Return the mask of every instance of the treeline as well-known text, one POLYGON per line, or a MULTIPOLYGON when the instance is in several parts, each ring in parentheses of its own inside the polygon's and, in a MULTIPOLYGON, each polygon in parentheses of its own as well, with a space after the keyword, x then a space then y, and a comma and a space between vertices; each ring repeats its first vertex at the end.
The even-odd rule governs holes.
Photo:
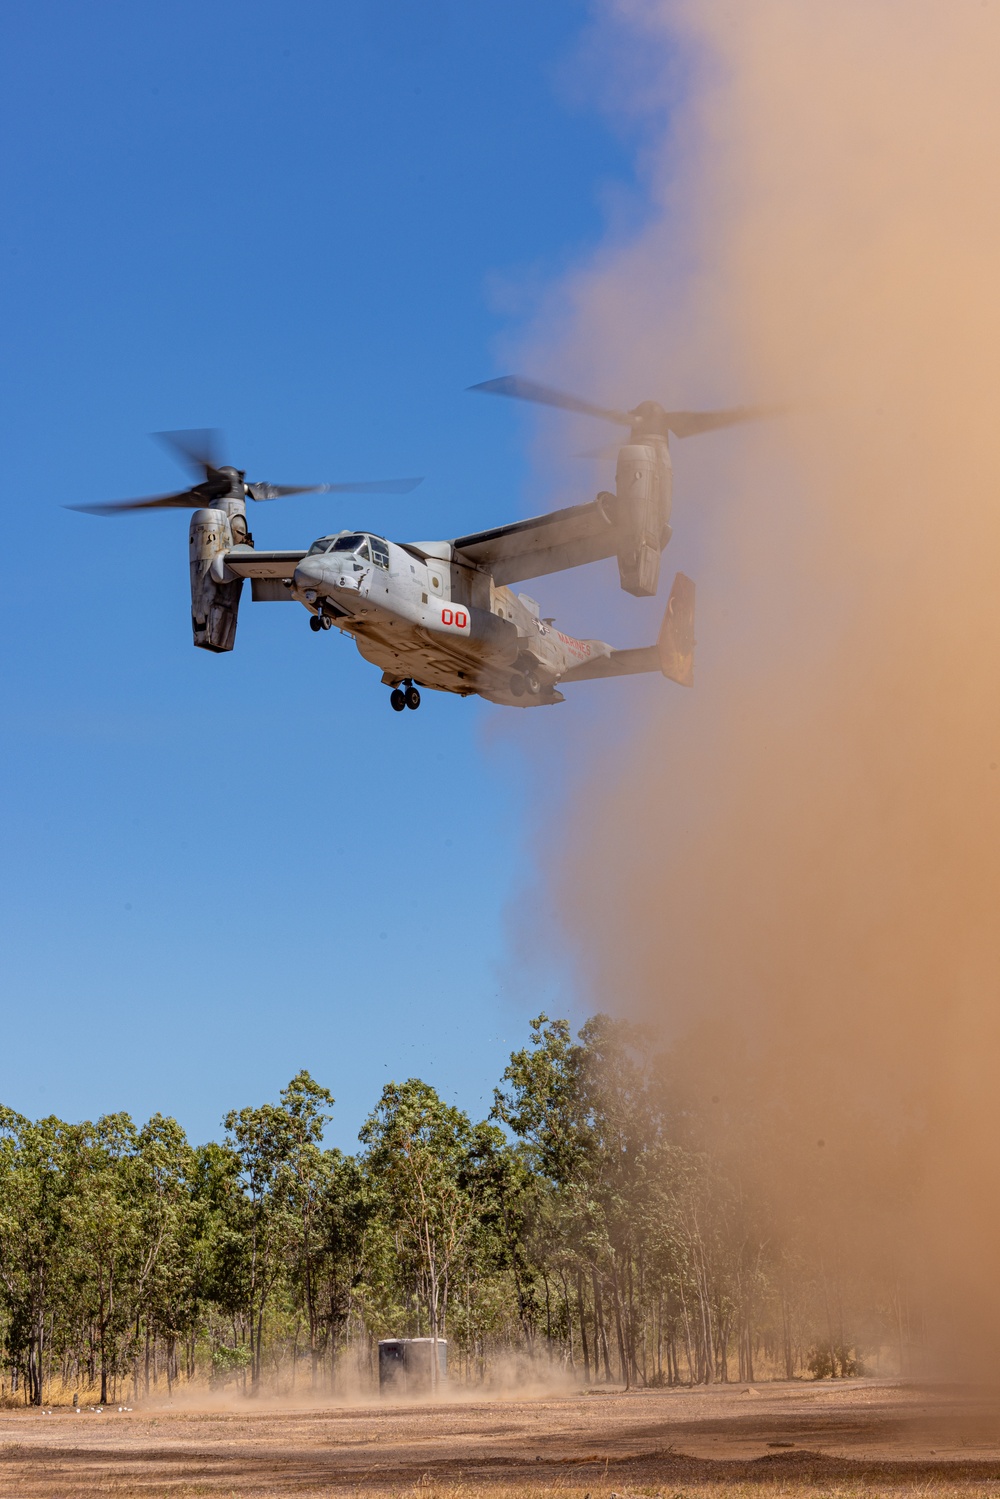
POLYGON ((540 1373, 558 1369, 579 1380, 641 1386, 860 1372, 862 1355, 903 1339, 901 1302, 890 1277, 859 1289, 826 1243, 778 1229, 762 1192, 749 1189, 740 1159, 706 1147, 691 1109, 677 1110, 667 1072, 638 1028, 598 1015, 574 1037, 567 1023, 540 1016, 527 1047, 511 1055, 488 1120, 476 1124, 420 1080, 389 1084, 363 1128, 356 1156, 322 1145, 333 1098, 304 1071, 290 1081, 277 1102, 229 1113, 222 1142, 192 1148, 176 1121, 158 1116, 139 1128, 123 1113, 76 1125, 51 1117, 35 1122, 0 1109, 0 1329, 5 1347, 2 1396, 37 1404, 80 1390, 100 1400, 135 1399, 193 1379, 285 1393, 328 1390, 373 1379, 379 1337, 446 1336, 450 1378, 472 1383, 510 1376, 512 1361, 540 1373))

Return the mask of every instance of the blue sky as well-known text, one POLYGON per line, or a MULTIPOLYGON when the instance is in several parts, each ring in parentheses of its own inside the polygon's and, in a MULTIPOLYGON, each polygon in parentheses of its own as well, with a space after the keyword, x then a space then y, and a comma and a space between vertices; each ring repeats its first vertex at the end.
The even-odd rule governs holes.
MULTIPOLYGON (((337 1095, 332 1141, 348 1147, 386 1079, 420 1074, 473 1113, 483 1113, 506 1056, 541 1005, 582 1016, 567 953, 536 938, 526 956, 517 919, 536 898, 537 819, 558 837, 552 801, 593 726, 594 701, 526 714, 429 694, 419 714, 393 715, 375 673, 337 633, 314 637, 301 610, 244 602, 236 651, 218 658, 190 646, 185 512, 103 521, 61 507, 171 488, 183 476, 147 433, 186 425, 222 427, 229 457, 254 476, 284 482, 426 473, 424 487, 402 500, 301 498, 253 510, 258 546, 297 546, 341 525, 368 525, 404 539, 450 535, 591 494, 548 494, 530 465, 531 422, 509 406, 463 394, 465 386, 499 373, 550 290, 606 236, 609 207, 642 216, 630 142, 583 102, 574 60, 589 12, 567 1, 283 3, 9 3, 0 21, 2 375, 5 671, 0 716, 4 760, 0 1100, 28 1114, 175 1113, 195 1140, 217 1135, 224 1110, 270 1098, 303 1066, 337 1095)), ((609 606, 614 567, 593 584, 609 606)))

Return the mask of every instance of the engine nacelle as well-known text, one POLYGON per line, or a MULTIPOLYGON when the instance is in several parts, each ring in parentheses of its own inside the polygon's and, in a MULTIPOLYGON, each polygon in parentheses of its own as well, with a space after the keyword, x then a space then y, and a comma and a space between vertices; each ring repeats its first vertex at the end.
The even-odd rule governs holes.
POLYGON ((230 517, 221 509, 199 509, 192 517, 189 535, 189 550, 194 646, 217 652, 231 651, 234 647, 240 598, 244 579, 229 574, 222 560, 222 555, 234 545, 234 539, 230 517))
POLYGON ((654 439, 641 444, 627 444, 619 450, 616 473, 617 514, 621 537, 618 553, 621 588, 636 596, 653 596, 657 593, 661 553, 671 536, 672 465, 666 441, 654 439))

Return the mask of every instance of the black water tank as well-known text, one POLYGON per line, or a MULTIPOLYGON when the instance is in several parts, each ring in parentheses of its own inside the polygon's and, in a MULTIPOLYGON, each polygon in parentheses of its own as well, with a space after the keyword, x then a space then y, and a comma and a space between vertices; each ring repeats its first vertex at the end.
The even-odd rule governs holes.
MULTIPOLYGON (((384 1393, 415 1394, 430 1392, 436 1386, 433 1377, 435 1340, 428 1338, 409 1338, 405 1339, 387 1339, 379 1341, 379 1390, 384 1393)), ((437 1387, 445 1382, 447 1371, 447 1340, 438 1338, 436 1342, 437 1354, 437 1387)))

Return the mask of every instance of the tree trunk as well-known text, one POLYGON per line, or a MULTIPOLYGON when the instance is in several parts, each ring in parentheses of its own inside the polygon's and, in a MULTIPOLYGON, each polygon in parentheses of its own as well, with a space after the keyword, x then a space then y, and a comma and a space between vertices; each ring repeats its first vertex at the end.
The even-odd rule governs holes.
POLYGON ((264 1310, 262 1305, 258 1311, 255 1337, 253 1326, 251 1330, 252 1376, 251 1382, 253 1394, 258 1394, 261 1380, 262 1348, 262 1329, 264 1310))
POLYGON ((578 1270, 577 1275, 577 1308, 584 1369, 585 1383, 590 1384, 590 1367, 589 1350, 587 1337, 583 1285, 583 1272, 578 1270))
POLYGON ((630 1387, 630 1367, 622 1323, 621 1306, 621 1300, 616 1269, 612 1267, 612 1290, 615 1319, 615 1327, 619 1354, 620 1372, 627 1391, 630 1387))
POLYGON ((782 1321, 782 1333, 785 1376, 786 1380, 793 1380, 795 1371, 794 1352, 791 1333, 791 1322, 784 1277, 780 1284, 780 1298, 782 1321))
MULTIPOLYGON (((600 1343, 600 1352, 603 1357, 605 1376, 605 1381, 610 1384, 613 1378, 610 1361, 610 1353, 599 1280, 596 1269, 592 1269, 592 1283, 595 1307, 596 1331, 595 1337, 600 1343)), ((595 1348, 595 1373, 598 1360, 598 1354, 595 1348)))
POLYGON ((43 1379, 42 1375, 45 1340, 44 1331, 44 1311, 39 1307, 31 1360, 31 1375, 30 1379, 31 1403, 39 1408, 43 1402, 43 1379))
POLYGON ((829 1356, 830 1356, 831 1378, 837 1378, 837 1354, 836 1350, 829 1296, 828 1282, 824 1265, 821 1265, 821 1273, 826 1321, 827 1325, 829 1356))

